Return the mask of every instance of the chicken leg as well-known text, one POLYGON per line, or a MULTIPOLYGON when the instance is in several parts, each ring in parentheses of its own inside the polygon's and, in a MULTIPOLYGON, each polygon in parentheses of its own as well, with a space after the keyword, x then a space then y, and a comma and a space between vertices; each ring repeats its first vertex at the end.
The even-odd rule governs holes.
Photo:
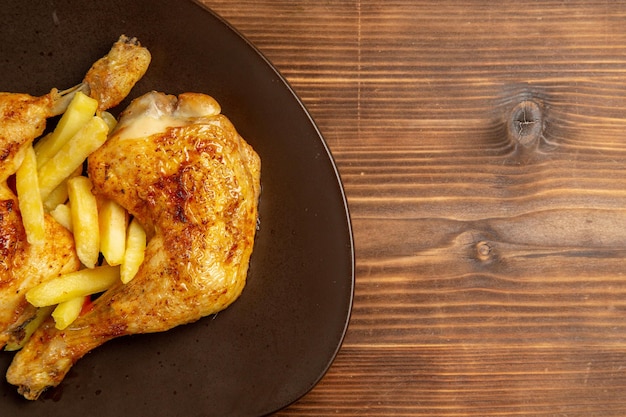
POLYGON ((125 285, 119 283, 95 300, 93 308, 64 330, 57 330, 51 320, 40 327, 26 345, 15 357, 7 373, 7 380, 26 398, 35 399, 48 387, 58 385, 74 363, 92 349, 115 337, 131 334, 163 331, 220 311, 237 299, 244 287, 257 224, 257 208, 260 191, 260 159, 252 148, 241 138, 227 118, 220 114, 218 104, 210 96, 188 93, 175 97, 153 92, 136 99, 124 113, 108 142, 89 157, 89 172, 96 192, 119 203, 142 223, 150 236, 144 261, 134 279, 125 285))

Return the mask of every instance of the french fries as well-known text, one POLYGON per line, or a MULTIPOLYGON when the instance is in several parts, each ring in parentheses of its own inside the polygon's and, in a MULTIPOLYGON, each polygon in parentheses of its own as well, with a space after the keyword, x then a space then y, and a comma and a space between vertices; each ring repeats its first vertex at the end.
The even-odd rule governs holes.
POLYGON ((115 128, 117 121, 109 112, 96 113, 99 102, 78 91, 53 131, 28 148, 23 161, 16 174, 15 180, 20 209, 28 243, 33 245, 46 243, 45 222, 45 213, 49 213, 54 220, 72 232, 78 257, 85 268, 78 271, 50 278, 26 292, 26 298, 33 306, 38 307, 37 315, 24 326, 25 338, 8 344, 6 349, 19 350, 32 333, 47 317, 52 316, 58 329, 65 329, 79 316, 87 296, 105 291, 120 281, 125 284, 135 276, 143 260, 146 246, 146 232, 136 219, 129 222, 129 213, 115 202, 93 195, 91 179, 83 175, 85 161, 90 154, 104 144, 110 131, 115 128), (100 253, 105 263, 99 266, 100 253))
POLYGON ((68 204, 59 204, 56 208, 49 213, 55 220, 63 226, 70 231, 73 231, 73 228, 71 216, 71 210, 68 204))
POLYGON ((43 201, 44 209, 49 212, 55 209, 58 205, 66 202, 68 198, 67 181, 71 178, 81 175, 83 171, 83 166, 81 165, 72 173, 65 179, 49 194, 47 198, 43 201))
POLYGON ((100 243, 100 251, 109 265, 118 265, 123 262, 126 249, 126 232, 128 215, 125 209, 115 202, 107 199, 100 200, 98 217, 101 240, 100 243))
POLYGON ((39 140, 35 146, 35 151, 37 155, 37 160, 38 166, 41 166, 51 159, 94 115, 98 106, 98 101, 86 95, 79 91, 73 97, 67 109, 61 117, 54 131, 45 137, 39 140))
POLYGON ((70 206, 72 225, 78 258, 88 268, 94 268, 98 260, 100 249, 100 239, 97 204, 96 198, 92 192, 92 184, 88 177, 79 176, 70 179, 67 184, 70 206))
POLYGON ((54 156, 37 169, 40 182, 40 190, 42 201, 46 199, 58 185, 62 183, 68 176, 84 163, 85 159, 94 151, 100 147, 106 140, 108 132, 108 126, 101 117, 94 116, 74 135, 64 144, 54 156))
POLYGON ((122 282, 126 284, 133 279, 144 259, 146 244, 146 235, 145 231, 139 222, 134 217, 128 226, 126 245, 126 249, 120 273, 122 282))
POLYGON ((28 290, 26 294, 26 299, 33 305, 37 307, 42 307, 59 304, 75 298, 99 293, 104 291, 120 280, 120 267, 106 265, 88 269, 88 268, 62 275, 48 280, 28 290))
POLYGON ((84 305, 87 296, 80 296, 61 303, 56 306, 51 314, 54 319, 56 329, 62 330, 66 328, 79 316, 84 305))
POLYGON ((113 130, 117 125, 117 119, 110 113, 106 111, 103 111, 100 115, 105 122, 107 124, 109 128, 109 132, 113 130))
POLYGON ((42 245, 45 241, 45 234, 44 211, 42 200, 40 196, 37 171, 36 156, 32 146, 28 147, 23 161, 16 173, 16 188, 18 196, 19 206, 28 243, 35 245, 42 245))

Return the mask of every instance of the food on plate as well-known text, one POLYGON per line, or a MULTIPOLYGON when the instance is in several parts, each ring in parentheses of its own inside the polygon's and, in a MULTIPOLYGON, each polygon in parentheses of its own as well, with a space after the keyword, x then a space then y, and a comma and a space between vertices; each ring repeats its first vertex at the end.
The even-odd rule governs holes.
MULTIPOLYGON (((108 264, 111 265, 127 264, 124 260, 127 250, 127 236, 126 231, 129 217, 127 211, 114 201, 106 199, 107 200, 99 199, 97 210, 100 241, 100 251, 108 264)), ((141 244, 142 252, 146 245, 144 232, 144 238, 141 244)))
POLYGON ((46 119, 63 113, 76 91, 87 88, 85 83, 71 89, 60 92, 56 89, 51 90, 48 94, 38 97, 34 97, 29 94, 0 92, 0 181, 5 182, 10 175, 14 174, 20 165, 27 147, 31 145, 34 139, 42 134, 46 126, 46 119))
MULTIPOLYGON (((113 285, 95 299, 89 309, 64 328, 60 330, 52 318, 45 320, 14 358, 7 372, 7 379, 27 399, 36 399, 45 389, 59 384, 75 362, 91 350, 116 337, 132 334, 164 331, 220 311, 236 300, 244 288, 256 230, 260 189, 260 158, 222 113, 219 104, 209 96, 197 93, 185 93, 175 96, 157 92, 150 92, 134 100, 122 113, 118 123, 104 144, 88 157, 88 175, 96 198, 112 201, 127 210, 132 218, 126 234, 126 253, 136 260, 131 248, 146 239, 145 253, 138 255, 136 274, 125 283, 116 275, 113 285)), ((51 280, 28 292, 31 299, 41 288, 45 296, 57 293, 51 280)), ((86 271, 96 271, 104 267, 109 274, 121 274, 119 266, 102 265, 86 271)), ((65 298, 56 298, 54 302, 66 302, 65 298)))
POLYGON ((147 239, 146 232, 137 219, 135 218, 130 223, 127 229, 126 240, 126 246, 120 269, 120 278, 123 283, 128 283, 136 275, 139 268, 145 258, 145 250, 147 239))
POLYGON ((98 113, 116 106, 128 95, 138 80, 142 78, 147 70, 151 60, 151 55, 147 48, 141 46, 137 39, 122 35, 106 55, 94 63, 82 81, 89 87, 91 97, 98 101, 98 113))
MULTIPOLYGON (((77 270, 81 267, 71 232, 47 213, 43 213, 43 232, 45 239, 41 240, 41 214, 40 207, 31 187, 45 185, 49 178, 39 176, 35 179, 29 175, 21 175, 33 170, 32 153, 34 149, 36 160, 49 145, 33 145, 34 140, 44 132, 48 118, 62 114, 76 97, 83 93, 95 98, 96 106, 86 118, 98 117, 93 112, 99 113, 106 119, 105 110, 121 102, 127 95, 132 87, 144 74, 150 62, 150 53, 133 38, 121 36, 108 53, 90 68, 81 84, 68 90, 60 92, 54 89, 39 98, 20 93, 0 93, 0 348, 8 343, 13 347, 21 345, 26 335, 28 324, 37 314, 37 309, 26 301, 25 295, 28 290, 51 277, 77 270), (19 194, 28 193, 21 200, 8 182, 21 166, 23 171, 16 180, 19 194), (23 214, 28 225, 24 227, 23 214)), ((83 126, 70 120, 59 124, 51 136, 61 136, 61 129, 83 126)), ((65 139, 70 140, 74 135, 65 133, 65 139)), ((53 143, 60 148, 64 145, 63 141, 53 143)), ((53 159, 58 153, 51 152, 48 156, 53 159)), ((39 158, 37 170, 43 166, 39 158)), ((81 109, 85 105, 75 105, 81 109)))
POLYGON ((27 241, 31 245, 41 245, 45 243, 45 223, 44 208, 40 193, 39 180, 38 180, 36 155, 32 146, 28 146, 25 153, 22 163, 18 169, 15 176, 15 185, 16 191, 19 196, 19 208, 21 213, 23 226, 27 241))
POLYGON ((100 250, 100 239, 97 201, 91 190, 93 186, 90 179, 84 176, 78 176, 68 180, 67 185, 70 207, 72 226, 76 249, 77 254, 82 264, 88 268, 94 268, 98 262, 100 250))
POLYGON ((39 284, 28 291, 26 297, 31 304, 37 307, 43 307, 60 304, 71 300, 75 298, 81 298, 89 295, 98 293, 106 290, 119 280, 120 276, 119 271, 119 266, 110 266, 106 265, 92 268, 86 268, 52 278, 39 284))
POLYGON ((85 123, 48 161, 38 167, 39 184, 41 199, 44 201, 48 199, 55 189, 74 172, 81 167, 87 156, 93 152, 105 142, 108 134, 108 126, 102 118, 98 116, 94 116, 85 123))

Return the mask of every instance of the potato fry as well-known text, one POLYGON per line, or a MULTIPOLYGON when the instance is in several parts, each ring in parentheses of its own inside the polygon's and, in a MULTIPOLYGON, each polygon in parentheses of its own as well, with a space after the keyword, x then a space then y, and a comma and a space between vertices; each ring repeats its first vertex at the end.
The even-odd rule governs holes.
POLYGON ((31 146, 28 147, 23 161, 16 173, 16 187, 22 219, 28 243, 35 245, 39 245, 45 243, 45 234, 44 211, 42 200, 40 196, 39 185, 37 173, 36 158, 34 150, 31 146))
POLYGON ((73 136, 61 148, 54 156, 38 169, 38 173, 40 184, 40 191, 42 200, 46 200, 53 190, 82 165, 86 158, 106 141, 108 132, 108 127, 104 120, 97 116, 94 116, 73 136))
POLYGON ((98 213, 100 232, 100 250, 109 265, 118 265, 123 263, 126 245, 126 231, 128 220, 128 216, 126 210, 118 204, 111 200, 105 199, 100 201, 98 213))
POLYGON ((51 192, 43 203, 44 210, 48 212, 52 210, 57 206, 66 202, 68 198, 67 187, 67 179, 60 184, 51 192))
POLYGON ((80 314, 85 302, 85 296, 80 296, 58 304, 52 313, 55 323, 55 327, 60 330, 67 328, 80 314))
POLYGON ((68 178, 64 180, 51 192, 43 203, 44 209, 49 212, 54 209, 60 204, 64 204, 68 200, 67 181, 69 179, 78 176, 82 174, 83 168, 82 163, 68 178))
POLYGON ((100 115, 107 124, 109 128, 109 131, 111 131, 116 127, 117 123, 117 119, 111 113, 107 111, 103 111, 100 115))
POLYGON ((81 262, 88 268, 93 268, 98 260, 100 249, 100 239, 98 213, 96 197, 92 194, 92 184, 88 177, 80 176, 68 179, 68 189, 71 213, 72 225, 77 255, 81 262))
POLYGON ((47 280, 27 291, 26 298, 33 306, 40 307, 59 304, 77 297, 83 297, 89 295, 98 293, 106 290, 116 283, 120 278, 120 267, 106 265, 96 267, 92 269, 84 269, 47 280))
POLYGON ((126 250, 123 262, 121 265, 120 277, 124 285, 134 278, 140 266, 144 259, 146 246, 146 234, 144 229, 136 219, 133 219, 128 226, 126 241, 126 250))
POLYGON ((68 107, 61 117, 56 127, 53 132, 38 141, 35 146, 38 167, 42 166, 52 158, 94 115, 97 109, 98 101, 86 95, 79 91, 75 93, 68 107))
POLYGON ((56 221, 70 231, 73 231, 70 206, 66 204, 59 204, 56 208, 49 213, 56 221))
POLYGON ((37 309, 34 317, 24 324, 22 328, 23 334, 19 340, 11 338, 5 346, 4 351, 15 351, 21 349, 26 343, 30 338, 36 329, 42 324, 44 320, 48 318, 53 310, 54 306, 45 306, 37 309))

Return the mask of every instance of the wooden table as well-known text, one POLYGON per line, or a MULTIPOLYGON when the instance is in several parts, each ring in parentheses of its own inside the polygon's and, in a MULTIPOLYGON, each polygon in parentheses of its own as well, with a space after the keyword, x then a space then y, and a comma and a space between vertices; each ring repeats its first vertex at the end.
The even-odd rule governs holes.
POLYGON ((281 0, 201 0, 249 38, 285 76, 311 112, 332 151, 343 180, 352 217, 356 251, 356 288, 352 319, 343 347, 329 372, 309 394, 277 415, 291 416, 626 416, 626 147, 626 1, 556 1, 281 0))

